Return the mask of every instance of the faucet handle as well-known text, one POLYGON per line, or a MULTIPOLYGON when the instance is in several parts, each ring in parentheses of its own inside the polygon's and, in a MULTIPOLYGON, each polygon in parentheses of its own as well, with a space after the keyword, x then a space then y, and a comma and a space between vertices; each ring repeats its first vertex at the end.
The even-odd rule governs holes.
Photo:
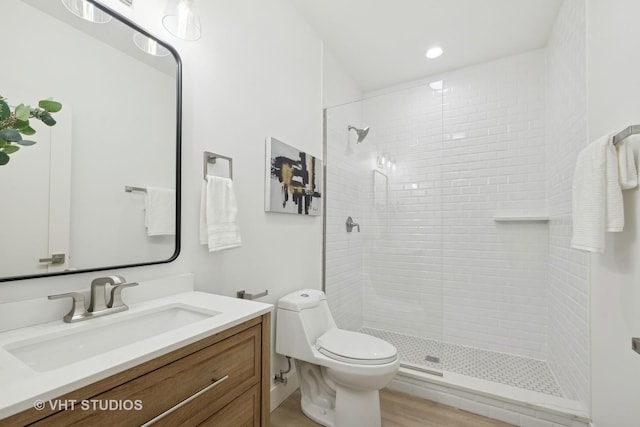
POLYGON ((91 285, 92 287, 103 286, 109 284, 113 286, 126 283, 126 279, 124 277, 116 275, 111 275, 113 276, 100 277, 92 280, 91 285))
POLYGON ((73 292, 60 294, 50 295, 49 294, 48 299, 51 300, 60 299, 70 297, 73 301, 73 305, 70 311, 63 318, 64 322, 68 323, 72 323, 83 319, 90 316, 85 307, 85 299, 83 293, 73 292))
POLYGON ((113 285, 110 292, 111 294, 110 300, 107 306, 109 308, 126 307, 126 306, 122 300, 121 295, 122 289, 129 287, 137 286, 139 284, 136 282, 127 283, 117 284, 113 285))
POLYGON ((109 307, 106 300, 106 286, 109 285, 114 286, 125 283, 126 279, 121 276, 113 275, 93 279, 91 283, 91 298, 88 311, 93 313, 102 311, 109 307))

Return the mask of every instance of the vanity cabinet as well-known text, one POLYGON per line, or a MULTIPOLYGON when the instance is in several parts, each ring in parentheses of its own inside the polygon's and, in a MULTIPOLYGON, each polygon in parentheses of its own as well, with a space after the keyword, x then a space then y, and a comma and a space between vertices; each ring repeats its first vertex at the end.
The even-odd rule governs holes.
POLYGON ((0 421, 2 425, 66 426, 71 425, 112 426, 139 426, 149 422, 155 426, 269 426, 270 317, 268 313, 201 340, 52 400, 58 402, 67 402, 67 410, 55 411, 48 405, 41 411, 30 409, 0 421), (69 402, 73 402, 73 408, 69 408, 69 402))

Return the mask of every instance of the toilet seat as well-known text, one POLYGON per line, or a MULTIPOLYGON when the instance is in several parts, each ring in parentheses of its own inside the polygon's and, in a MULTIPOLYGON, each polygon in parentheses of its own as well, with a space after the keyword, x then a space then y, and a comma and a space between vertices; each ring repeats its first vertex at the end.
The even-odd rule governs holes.
POLYGON ((347 363, 361 365, 378 365, 390 363, 397 359, 397 351, 394 346, 383 340, 361 333, 344 330, 335 328, 328 331, 317 339, 316 343, 316 347, 320 353, 332 359, 347 363))

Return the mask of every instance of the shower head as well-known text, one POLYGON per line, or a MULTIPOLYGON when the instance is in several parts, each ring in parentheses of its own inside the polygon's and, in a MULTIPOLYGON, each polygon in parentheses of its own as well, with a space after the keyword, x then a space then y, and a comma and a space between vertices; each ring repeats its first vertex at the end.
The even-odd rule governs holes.
POLYGON ((361 143, 366 137, 367 136, 370 129, 369 127, 365 127, 364 129, 360 129, 350 125, 348 127, 349 132, 351 130, 355 130, 358 136, 357 143, 361 143))

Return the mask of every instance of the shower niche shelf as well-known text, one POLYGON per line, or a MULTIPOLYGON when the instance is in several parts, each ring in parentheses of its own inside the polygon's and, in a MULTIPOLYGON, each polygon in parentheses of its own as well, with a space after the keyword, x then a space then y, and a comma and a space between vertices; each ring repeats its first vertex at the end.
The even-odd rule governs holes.
POLYGON ((550 218, 546 215, 495 215, 493 218, 495 222, 548 222, 550 218))

